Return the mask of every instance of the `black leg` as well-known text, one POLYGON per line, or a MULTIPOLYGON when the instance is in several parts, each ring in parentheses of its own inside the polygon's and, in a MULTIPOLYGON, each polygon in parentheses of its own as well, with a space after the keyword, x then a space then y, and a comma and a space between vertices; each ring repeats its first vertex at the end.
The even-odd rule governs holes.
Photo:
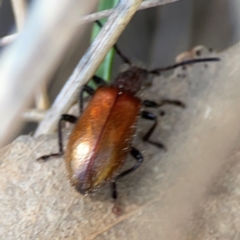
POLYGON ((165 105, 174 105, 178 107, 185 108, 185 104, 182 102, 178 100, 163 99, 160 103, 157 103, 153 101, 148 100, 144 100, 142 103, 143 106, 152 108, 156 108, 161 107, 165 105))
MULTIPOLYGON (((84 93, 87 93, 92 96, 94 93, 94 89, 91 87, 87 85, 84 85, 81 90, 80 92, 79 99, 80 115, 82 114, 83 110, 83 101, 84 93)), ((95 83, 95 84, 100 85, 105 85, 106 83, 103 79, 99 77, 94 75, 92 78, 95 83)))
POLYGON ((99 77, 95 75, 92 77, 92 78, 95 83, 95 84, 100 85, 106 85, 106 81, 100 77, 99 77))
POLYGON ((117 179, 121 178, 135 171, 143 162, 143 160, 144 160, 142 155, 136 148, 132 147, 131 152, 130 152, 132 156, 136 159, 137 163, 136 165, 129 169, 123 172, 117 176, 117 179))
POLYGON ((117 189, 116 182, 114 181, 112 182, 111 183, 111 187, 112 197, 115 202, 117 198, 117 189))
POLYGON ((138 168, 139 168, 142 163, 143 163, 144 159, 142 155, 136 148, 132 147, 131 152, 130 152, 132 156, 136 159, 137 163, 136 165, 127 170, 123 172, 117 176, 115 181, 111 182, 112 197, 114 201, 117 199, 117 189, 116 180, 118 180, 118 179, 123 177, 133 172, 138 168))
POLYGON ((42 156, 37 159, 37 160, 41 160, 46 161, 51 157, 56 157, 61 156, 65 153, 63 151, 62 134, 62 122, 65 121, 72 123, 76 123, 77 119, 78 118, 72 115, 64 114, 62 114, 60 119, 58 123, 58 136, 59 152, 57 153, 55 153, 47 155, 42 156))
POLYGON ((89 94, 89 95, 93 95, 94 93, 94 89, 88 86, 89 85, 84 85, 81 90, 80 92, 79 99, 80 115, 82 114, 83 110, 83 100, 84 94, 85 92, 89 94))
MULTIPOLYGON (((123 54, 116 44, 114 44, 113 47, 114 48, 116 52, 123 61, 124 62, 130 65, 131 65, 131 61, 123 54)), ((95 21, 97 25, 101 28, 102 27, 102 23, 98 20, 95 21)))
POLYGON ((158 147, 163 149, 166 150, 166 147, 161 142, 157 142, 150 140, 149 139, 153 133, 156 127, 158 122, 157 121, 157 117, 153 114, 149 112, 143 111, 142 110, 141 117, 145 119, 154 121, 154 124, 152 126, 145 135, 144 134, 143 140, 158 147))

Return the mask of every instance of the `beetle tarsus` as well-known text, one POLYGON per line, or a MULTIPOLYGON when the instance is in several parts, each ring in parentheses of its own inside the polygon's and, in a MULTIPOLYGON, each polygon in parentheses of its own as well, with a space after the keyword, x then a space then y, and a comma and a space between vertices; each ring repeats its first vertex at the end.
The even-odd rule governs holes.
POLYGON ((37 159, 37 161, 40 161, 45 162, 49 160, 51 159, 49 158, 55 157, 59 157, 63 156, 63 153, 59 153, 61 152, 57 153, 56 153, 42 156, 37 159))
POLYGON ((165 105, 174 105, 178 107, 185 108, 186 106, 182 101, 178 100, 167 99, 163 99, 160 103, 157 103, 153 101, 149 100, 144 100, 142 103, 142 104, 144 107, 155 108, 161 107, 165 105))
POLYGON ((65 121, 75 124, 74 123, 78 122, 77 121, 77 117, 76 117, 72 115, 67 114, 63 114, 60 119, 58 123, 58 138, 59 152, 57 153, 46 155, 42 156, 37 159, 37 161, 43 161, 45 162, 49 160, 49 158, 54 157, 56 157, 63 156, 64 152, 63 150, 62 137, 62 122, 65 121))
POLYGON ((63 114, 63 116, 62 114, 58 124, 58 137, 59 143, 58 141, 59 145, 59 153, 63 153, 64 151, 63 152, 62 136, 62 122, 65 121, 75 124, 77 121, 77 117, 76 117, 72 115, 67 114, 63 114))
POLYGON ((157 142, 149 140, 149 139, 153 133, 158 123, 157 120, 157 118, 153 113, 145 111, 143 111, 142 110, 141 117, 145 119, 154 121, 154 124, 152 126, 144 136, 143 139, 143 141, 145 141, 153 145, 166 151, 167 150, 164 144, 160 142, 157 142))
POLYGON ((181 108, 185 108, 186 107, 185 103, 181 102, 183 101, 177 100, 167 99, 163 99, 158 105, 158 107, 161 107, 165 105, 173 105, 181 108))
POLYGON ((131 154, 137 162, 137 164, 131 168, 123 172, 117 176, 117 179, 121 178, 133 172, 138 168, 139 168, 142 163, 143 163, 144 159, 140 151, 139 152, 136 148, 132 147, 131 150, 130 154, 131 152, 131 154))
POLYGON ((115 202, 117 199, 117 189, 116 182, 114 181, 111 182, 111 187, 112 197, 115 202))
MULTIPOLYGON (((129 169, 119 174, 116 178, 116 180, 125 176, 133 172, 140 167, 144 160, 144 159, 140 151, 133 147, 132 146, 130 154, 131 152, 131 154, 137 162, 138 163, 129 169)), ((117 186, 116 181, 112 181, 111 184, 112 197, 115 202, 117 199, 117 186)))
POLYGON ((79 110, 81 115, 83 111, 83 101, 84 93, 87 93, 92 96, 94 93, 95 92, 93 88, 87 85, 84 85, 81 90, 79 96, 79 110))

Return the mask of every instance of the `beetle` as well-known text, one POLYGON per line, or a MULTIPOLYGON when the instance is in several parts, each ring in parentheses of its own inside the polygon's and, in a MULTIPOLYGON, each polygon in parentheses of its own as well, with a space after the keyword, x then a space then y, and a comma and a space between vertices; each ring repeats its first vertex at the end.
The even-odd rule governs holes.
POLYGON ((96 75, 92 77, 93 81, 99 86, 96 91, 88 85, 83 86, 81 90, 79 99, 80 117, 66 114, 62 115, 59 121, 58 126, 59 152, 43 156, 39 158, 46 161, 51 157, 64 155, 62 139, 62 122, 66 121, 75 124, 75 125, 69 137, 65 155, 65 163, 69 179, 73 187, 80 193, 85 195, 94 191, 106 183, 111 183, 112 193, 112 199, 117 200, 117 190, 116 181, 121 178, 135 171, 143 162, 143 157, 140 151, 132 146, 133 138, 135 134, 137 121, 138 117, 153 121, 153 124, 144 136, 143 140, 160 148, 165 149, 164 144, 150 140, 151 136, 158 124, 157 116, 147 111, 141 109, 144 107, 157 108, 167 104, 175 105, 183 108, 186 106, 180 101, 176 100, 164 99, 159 103, 149 100, 141 100, 137 95, 146 82, 148 75, 153 74, 159 74, 163 71, 173 69, 177 67, 199 62, 219 61, 219 58, 214 58, 194 59, 175 64, 167 67, 150 70, 140 67, 134 66, 127 57, 122 54, 117 45, 114 45, 114 49, 122 59, 130 67, 125 71, 121 72, 111 84, 107 85, 105 81, 96 75), (134 157, 137 163, 132 167, 126 171, 120 172, 129 153, 134 157), (83 99, 84 93, 92 95, 92 98, 83 112, 83 99))

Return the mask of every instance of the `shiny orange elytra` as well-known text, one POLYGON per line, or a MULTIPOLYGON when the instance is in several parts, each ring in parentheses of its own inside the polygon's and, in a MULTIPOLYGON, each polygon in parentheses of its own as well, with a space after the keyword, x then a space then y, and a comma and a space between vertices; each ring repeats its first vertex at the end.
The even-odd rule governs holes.
POLYGON ((121 92, 117 87, 99 87, 91 100, 91 101, 76 124, 69 138, 65 157, 66 165, 72 185, 81 193, 84 194, 92 191, 96 189, 104 183, 110 181, 116 177, 124 163, 131 146, 132 139, 135 132, 136 121, 141 107, 141 100, 126 92, 121 92))
MULTIPOLYGON (((93 192, 106 182, 110 182, 112 186, 112 198, 117 199, 116 180, 136 170, 143 162, 143 158, 140 152, 132 146, 132 141, 135 134, 137 120, 140 115, 155 122, 153 126, 145 136, 145 141, 150 141, 149 139, 156 125, 156 116, 144 111, 141 114, 142 105, 151 104, 155 107, 159 106, 156 103, 149 101, 142 102, 136 95, 145 81, 147 74, 147 70, 136 67, 131 67, 127 70, 119 75, 111 86, 101 86, 95 91, 88 86, 84 86, 80 94, 80 99, 82 100, 84 92, 94 95, 79 119, 74 116, 65 114, 61 116, 58 127, 59 139, 59 153, 42 156, 38 159, 46 160, 53 156, 59 156, 63 155, 62 137, 61 129, 62 121, 68 121, 76 124, 69 137, 65 155, 65 161, 69 179, 76 190, 82 194, 87 194, 93 192), (125 162, 127 156, 130 151, 132 155, 137 161, 137 164, 131 168, 121 173, 120 171, 125 162)), ((105 85, 103 81, 94 75, 93 79, 96 83, 105 85)), ((160 147, 164 146, 160 143, 150 142, 160 147)), ((178 104, 178 101, 174 101, 173 104, 178 104)), ((82 113, 82 105, 80 107, 82 113)))
POLYGON ((82 113, 80 117, 64 114, 60 118, 58 126, 59 142, 59 152, 41 157, 38 159, 47 160, 53 156, 60 156, 64 155, 62 141, 62 122, 67 121, 76 124, 69 137, 65 155, 65 161, 69 179, 71 183, 79 193, 84 194, 91 193, 106 183, 111 183, 113 200, 117 198, 116 180, 136 170, 143 163, 143 156, 137 149, 132 146, 133 137, 136 131, 137 118, 141 117, 145 119, 153 121, 153 125, 144 136, 142 140, 161 148, 165 148, 163 144, 159 142, 154 142, 150 138, 157 125, 157 116, 149 112, 142 110, 142 107, 157 108, 167 104, 175 105, 179 107, 184 107, 183 103, 177 100, 164 99, 159 103, 148 100, 141 100, 137 95, 146 82, 148 74, 158 74, 162 71, 169 70, 177 67, 199 62, 204 62, 219 61, 219 58, 204 58, 188 60, 168 67, 155 69, 150 71, 146 69, 134 66, 131 63, 120 51, 116 45, 114 47, 116 51, 125 63, 129 64, 129 69, 119 74, 112 84, 108 85, 99 77, 93 76, 94 83, 102 85, 95 92, 90 86, 84 86, 80 93, 80 112, 82 113), (120 171, 129 153, 134 157, 137 162, 133 167, 123 172, 120 171), (84 92, 94 96, 93 97, 83 112, 83 96, 84 92))

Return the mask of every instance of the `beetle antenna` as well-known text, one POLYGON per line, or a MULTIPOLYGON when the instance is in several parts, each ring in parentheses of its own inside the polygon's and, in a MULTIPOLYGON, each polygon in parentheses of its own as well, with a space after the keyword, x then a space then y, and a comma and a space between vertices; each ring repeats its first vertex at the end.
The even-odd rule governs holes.
POLYGON ((159 74, 164 71, 171 70, 181 66, 186 66, 186 65, 198 63, 203 62, 213 62, 220 61, 220 58, 216 58, 217 57, 213 58, 202 58, 189 60, 183 61, 179 63, 162 68, 158 68, 148 71, 148 73, 153 74, 159 74))
MULTIPOLYGON (((127 64, 132 65, 131 61, 123 54, 116 44, 114 44, 113 47, 116 52, 123 61, 124 62, 127 64)), ((98 20, 95 21, 97 25, 101 28, 103 26, 101 22, 98 20)))

